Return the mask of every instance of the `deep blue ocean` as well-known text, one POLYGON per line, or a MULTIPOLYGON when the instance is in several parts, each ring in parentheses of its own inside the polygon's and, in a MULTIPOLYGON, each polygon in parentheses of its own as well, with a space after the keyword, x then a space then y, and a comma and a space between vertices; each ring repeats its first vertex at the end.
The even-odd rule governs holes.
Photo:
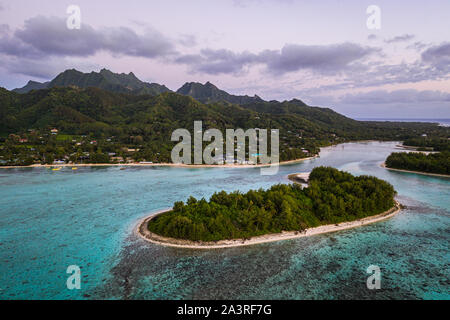
POLYGON ((258 168, 204 168, 194 169, 161 167, 133 168, 103 167, 81 168, 75 172, 67 167, 58 172, 42 168, 0 169, 0 299, 353 299, 450 299, 450 179, 389 171, 379 166, 396 147, 394 142, 368 142, 344 144, 323 149, 319 158, 296 164, 281 166, 278 175, 262 176, 258 168), (191 196, 209 198, 214 192, 266 188, 278 183, 288 183, 287 174, 309 170, 320 165, 332 166, 356 174, 369 174, 390 181, 398 192, 397 199, 408 207, 390 220, 350 230, 298 239, 238 248, 220 249, 207 251, 169 248, 147 243, 132 233, 138 220, 152 212, 170 207, 174 201, 185 200, 191 196), (82 272, 81 290, 69 290, 66 286, 68 265, 79 265, 82 272), (366 286, 368 265, 378 265, 381 270, 381 290, 369 290, 366 286))

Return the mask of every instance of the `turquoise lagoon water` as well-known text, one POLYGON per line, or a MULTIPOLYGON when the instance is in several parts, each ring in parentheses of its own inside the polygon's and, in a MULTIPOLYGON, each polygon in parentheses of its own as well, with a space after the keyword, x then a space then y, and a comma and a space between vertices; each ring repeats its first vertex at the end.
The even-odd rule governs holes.
POLYGON ((191 169, 158 167, 120 169, 116 167, 83 168, 73 172, 69 167, 57 172, 46 169, 9 169, 0 171, 0 299, 352 299, 450 299, 450 179, 389 171, 378 166, 395 148, 396 143, 369 142, 365 143, 351 143, 323 149, 319 158, 296 164, 281 166, 278 175, 261 177, 259 168, 236 169, 216 168, 191 169), (355 229, 324 235, 245 247, 205 251, 162 247, 144 242, 132 233, 138 220, 149 213, 169 207, 177 200, 186 200, 189 195, 208 198, 215 192, 223 189, 228 191, 266 188, 277 183, 289 183, 286 177, 289 173, 308 171, 318 165, 328 165, 357 174, 370 174, 389 181, 398 190, 398 199, 409 208, 389 220, 355 229), (79 265, 82 271, 81 290, 67 290, 68 265, 79 265), (381 269, 381 290, 368 290, 366 285, 368 265, 378 265, 381 269))

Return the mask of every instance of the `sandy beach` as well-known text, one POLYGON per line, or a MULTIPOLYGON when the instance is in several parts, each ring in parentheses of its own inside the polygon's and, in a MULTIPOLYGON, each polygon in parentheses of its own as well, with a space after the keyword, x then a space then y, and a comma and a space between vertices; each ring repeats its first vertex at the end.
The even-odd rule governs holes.
POLYGON ((224 240, 213 242, 196 242, 188 240, 177 239, 160 236, 149 231, 147 227, 149 221, 160 215, 173 209, 168 209, 159 211, 139 221, 135 230, 138 236, 147 241, 155 244, 172 247, 191 249, 215 249, 235 247, 246 246, 264 243, 293 239, 334 232, 345 230, 370 224, 388 219, 401 211, 401 205, 396 201, 395 206, 387 211, 377 215, 368 217, 358 220, 336 224, 326 225, 307 229, 303 232, 297 231, 292 231, 275 234, 271 234, 259 236, 246 240, 242 239, 224 240))
MULTIPOLYGON (((107 166, 130 167, 155 167, 159 166, 164 167, 197 168, 250 168, 267 167, 272 164, 259 164, 255 165, 245 164, 242 165, 238 164, 224 164, 220 165, 216 164, 210 165, 204 164, 200 165, 192 164, 158 163, 102 163, 100 164, 49 164, 43 165, 39 164, 35 164, 27 166, 0 166, 0 169, 34 168, 48 168, 71 167, 102 167, 107 166)), ((318 154, 317 155, 310 157, 291 160, 286 161, 282 161, 277 165, 286 165, 293 164, 317 158, 321 155, 318 154)), ((334 144, 320 149, 321 151, 326 149, 335 147, 341 144, 350 143, 360 143, 381 142, 377 140, 357 140, 342 143, 334 144)))
POLYGON ((391 168, 385 166, 387 165, 384 162, 380 164, 381 167, 386 169, 388 170, 402 172, 408 173, 412 173, 424 175, 440 177, 445 177, 450 178, 450 175, 440 174, 431 173, 416 171, 407 170, 391 168))
MULTIPOLYGON (((210 165, 204 164, 200 165, 192 164, 159 163, 128 163, 124 164, 110 163, 103 163, 101 164, 62 164, 44 165, 38 164, 26 166, 0 166, 0 169, 29 168, 48 168, 81 167, 101 167, 105 166, 128 167, 170 167, 193 168, 254 168, 267 167, 272 165, 270 164, 257 164, 253 165, 249 164, 234 164, 210 165)), ((316 156, 292 160, 280 162, 278 165, 285 165, 297 163, 304 161, 313 159, 318 157, 318 154, 316 156)))
POLYGON ((299 173, 289 174, 287 177, 289 180, 295 183, 302 185, 307 185, 309 180, 310 172, 301 172, 299 173))

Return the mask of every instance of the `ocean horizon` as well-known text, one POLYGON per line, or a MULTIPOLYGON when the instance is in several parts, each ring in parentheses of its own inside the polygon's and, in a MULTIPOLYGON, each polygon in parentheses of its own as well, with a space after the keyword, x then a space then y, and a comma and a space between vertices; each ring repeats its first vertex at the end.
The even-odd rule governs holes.
POLYGON ((435 123, 439 123, 439 125, 444 126, 450 126, 450 118, 361 118, 357 117, 359 118, 354 118, 355 120, 362 121, 378 121, 399 122, 416 122, 435 123))

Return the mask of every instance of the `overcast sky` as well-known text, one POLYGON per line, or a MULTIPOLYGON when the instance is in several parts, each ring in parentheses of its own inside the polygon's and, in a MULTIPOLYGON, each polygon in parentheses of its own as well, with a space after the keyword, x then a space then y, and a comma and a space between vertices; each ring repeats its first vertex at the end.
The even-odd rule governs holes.
POLYGON ((450 0, 407 1, 323 0, 319 1, 293 0, 198 0, 180 1, 130 0, 126 1, 42 0, 0 1, 0 86, 10 89, 24 86, 28 80, 47 81, 66 69, 73 68, 86 72, 107 68, 115 72, 135 73, 141 80, 164 84, 174 91, 188 81, 211 82, 220 88, 234 94, 258 95, 267 100, 273 99, 282 100, 298 98, 312 105, 328 107, 352 117, 415 118, 450 118, 450 0), (67 28, 68 5, 77 5, 81 10, 81 30, 67 28), (370 15, 366 11, 370 4, 381 8, 381 29, 368 29, 366 22, 370 15))

